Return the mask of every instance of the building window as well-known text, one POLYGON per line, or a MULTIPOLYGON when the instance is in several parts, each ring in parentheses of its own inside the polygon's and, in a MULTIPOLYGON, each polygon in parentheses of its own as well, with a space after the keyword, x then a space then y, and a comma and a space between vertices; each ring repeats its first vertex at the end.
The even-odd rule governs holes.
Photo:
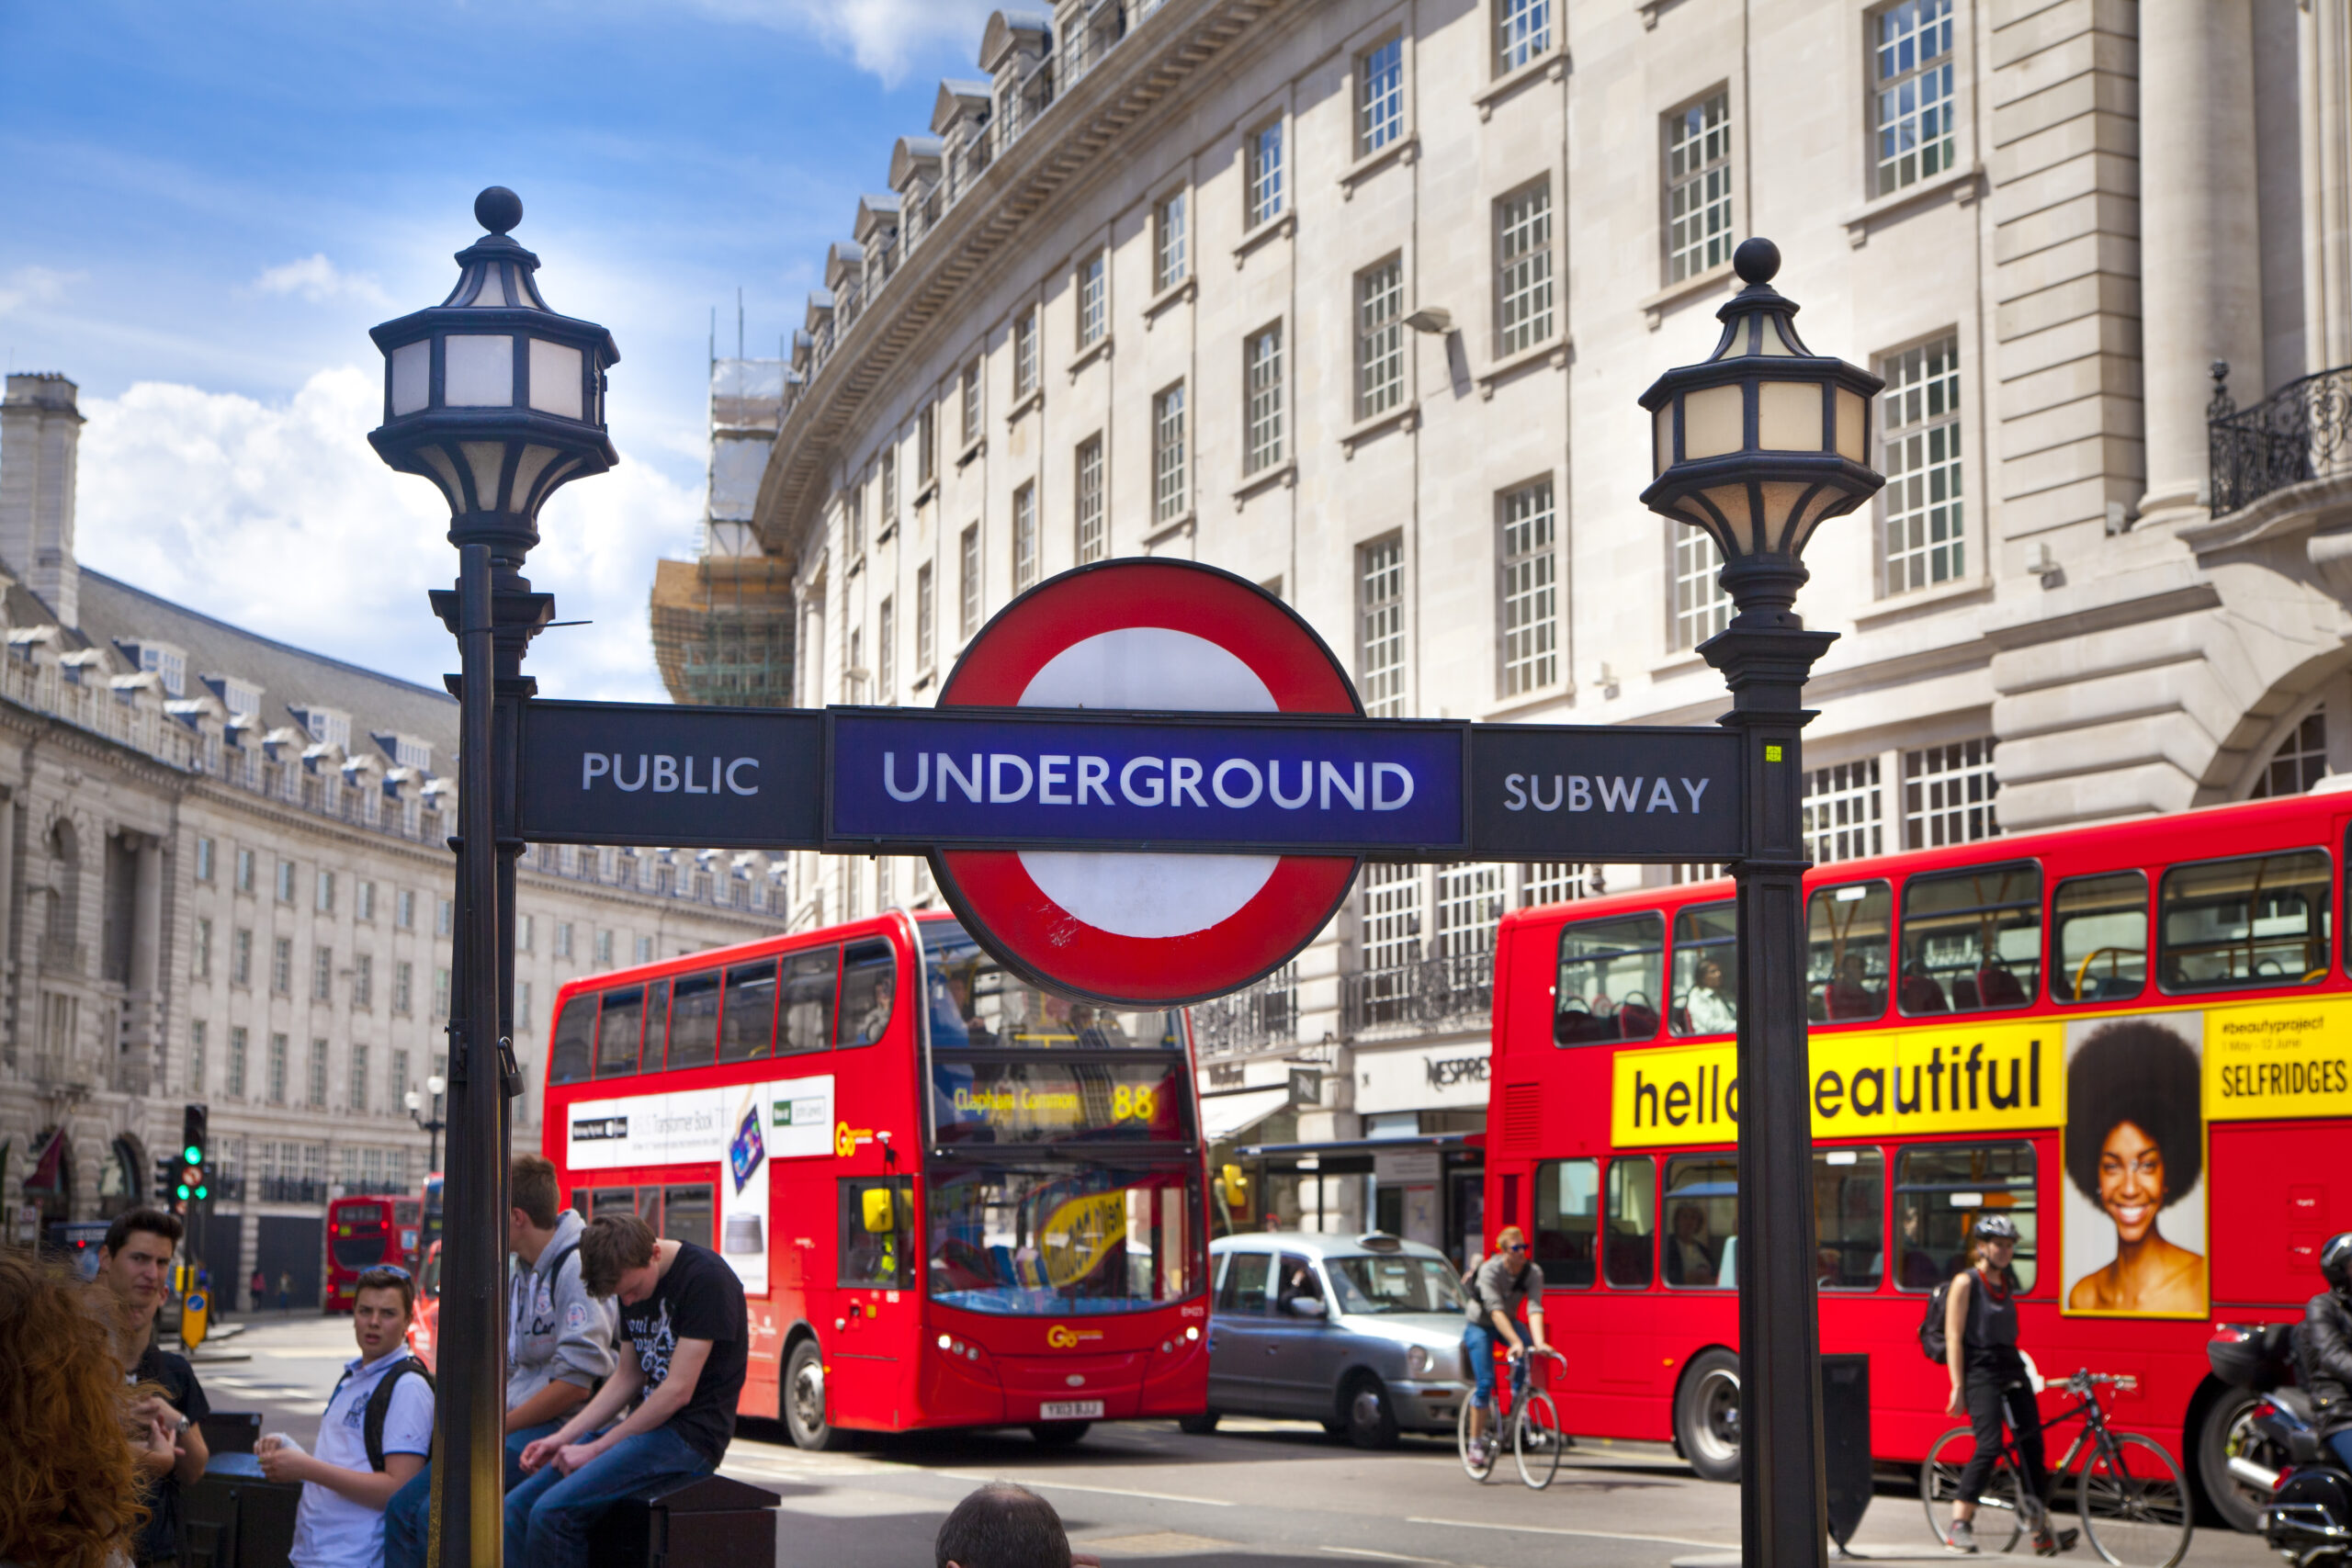
POLYGON ((526 953, 536 953, 536 915, 526 913, 517 915, 515 923, 517 950, 526 953))
POLYGON ((895 596, 885 596, 880 602, 877 613, 877 682, 876 701, 886 704, 894 703, 897 695, 895 596))
POLYGON ((1886 358, 1880 367, 1888 385, 1882 400, 1882 466, 1888 479, 1880 501, 1885 520, 1885 592, 1895 594, 1961 579, 1965 572, 1961 453, 1959 350, 1954 334, 1886 358))
POLYGON ((916 442, 918 490, 928 488, 936 477, 936 406, 928 404, 919 413, 916 442))
POLYGON ((313 1108, 323 1108, 327 1102, 330 1044, 326 1039, 317 1038, 311 1041, 306 1084, 306 1101, 313 1108))
POLYGON ((190 1024, 189 1061, 187 1088, 187 1092, 200 1096, 205 1093, 207 1076, 207 1022, 197 1020, 190 1024))
POLYGON ((979 532, 978 524, 972 524, 963 529, 959 541, 959 640, 968 640, 978 629, 983 602, 979 532))
POLYGON ((266 1071, 267 1098, 270 1103, 282 1105, 287 1101, 289 1064, 289 1041, 287 1034, 274 1032, 270 1036, 266 1071))
POLYGON ((275 938, 272 946, 271 989, 276 995, 291 995, 291 940, 287 938, 275 938))
POLYGON ((1808 770, 1804 774, 1803 828, 1807 854, 1816 864, 1883 853, 1879 760, 1874 758, 1808 770))
POLYGON ((377 886, 373 881, 361 881, 356 886, 355 899, 355 918, 363 921, 372 922, 376 919, 377 886))
POLYGON ((1668 250, 1667 281, 1673 284, 1727 261, 1733 242, 1728 92, 1720 92, 1666 118, 1668 250))
POLYGON ((1081 444, 1077 450, 1074 480, 1076 513, 1076 554, 1080 565, 1103 558, 1107 554, 1107 531, 1104 507, 1102 444, 1099 435, 1081 444))
POLYGON ((454 922, 454 901, 444 897, 435 900, 436 909, 435 933, 436 937, 448 937, 452 933, 454 922))
POLYGON ((1603 888, 1598 867, 1579 863, 1530 863, 1522 868, 1520 900, 1521 907, 1563 902, 1598 896, 1603 888))
POLYGON ((1032 483, 1021 486, 1014 493, 1012 524, 1013 538, 1012 558, 1013 589, 1016 593, 1025 591, 1038 580, 1038 552, 1035 486, 1032 483))
POLYGON ((1554 331, 1554 270, 1550 191, 1546 181, 1496 204, 1497 248, 1498 355, 1510 355, 1552 337, 1554 331))
POLYGON ((332 986, 334 975, 334 952, 329 946, 315 946, 313 953, 313 964, 311 981, 311 997, 314 1001, 323 1002, 332 1000, 332 986))
POLYGON ((1253 229, 1279 216, 1283 209, 1283 122, 1278 118, 1250 133, 1247 141, 1247 198, 1246 227, 1253 229))
POLYGON ((1504 909, 1503 868, 1491 863, 1441 867, 1438 873, 1433 957, 1453 960, 1489 960, 1494 950, 1498 923, 1504 909))
POLYGON ((398 961, 394 964, 391 1005, 393 1013, 405 1016, 412 1012, 413 964, 408 961, 398 961))
POLYGON ((1185 386, 1181 380, 1155 396, 1153 409, 1154 469, 1154 520, 1162 523, 1180 517, 1190 508, 1186 464, 1185 386))
POLYGON ((1077 321, 1079 344, 1082 348, 1091 346, 1102 337, 1107 328, 1107 258, 1098 252, 1081 264, 1078 275, 1077 321))
POLYGON ((981 396, 981 360, 976 357, 966 365, 961 374, 959 405, 962 444, 967 450, 979 442, 983 432, 981 396))
POLYGON ((1879 12, 1874 19, 1876 162, 1876 194, 1883 195, 1951 169, 1954 159, 1954 78, 1952 0, 1904 0, 1879 12))
POLYGON ((560 920, 555 927, 554 948, 554 957, 564 960, 572 959, 574 952, 574 928, 572 922, 560 920))
POLYGON ((862 480, 853 484, 841 494, 841 504, 845 558, 853 561, 861 559, 865 552, 865 535, 862 512, 862 480))
POLYGON ((278 903, 290 905, 295 902, 297 868, 294 863, 288 861, 278 861, 277 868, 276 898, 278 903))
POLYGON ((2277 746, 2248 797, 2256 799, 2303 795, 2328 774, 2324 708, 2315 708, 2277 746))
POLYGON ((1698 527, 1679 526, 1672 536, 1673 598, 1672 602, 1674 647, 1679 649, 1695 647, 1728 625, 1732 604, 1719 584, 1720 555, 1711 537, 1698 527))
POLYGON ((516 987, 514 1005, 516 1026, 518 1030, 528 1031, 535 1028, 533 1004, 533 988, 530 982, 520 982, 516 987))
POLYGON ((1994 739, 1987 737, 1907 751, 1903 754, 1904 823, 1905 849, 1915 850, 1964 843, 1999 836, 1995 802, 1998 785, 1994 772, 1994 739))
POLYGON ((1500 545, 1499 617, 1502 628, 1502 689, 1506 698, 1554 684, 1558 678, 1556 635, 1558 604, 1555 539, 1555 513, 1553 481, 1549 477, 1507 492, 1500 498, 1500 545))
POLYGON ((1400 536, 1363 547, 1359 553, 1359 615, 1360 688, 1369 717, 1402 717, 1405 713, 1405 645, 1402 581, 1402 539, 1400 536))
POLYGON ((433 1017, 445 1020, 450 1016, 451 992, 450 970, 445 966, 436 966, 435 973, 435 990, 433 1017))
POLYGON ((256 852, 250 849, 240 849, 235 852, 234 886, 236 891, 249 895, 254 892, 256 873, 256 852))
POLYGON ((209 838, 198 838, 195 846, 195 881, 209 884, 214 879, 215 841, 209 838))
POLYGON ((397 1110, 402 1106, 403 1098, 410 1085, 409 1066, 410 1057, 407 1049, 393 1048, 389 1054, 388 1091, 386 1102, 387 1110, 397 1110))
POLYGON ((1402 259, 1393 258, 1356 276, 1356 321, 1357 420, 1372 419, 1399 405, 1405 399, 1402 310, 1402 259))
POLYGON ((1282 461, 1283 453, 1283 360, 1282 328, 1277 324, 1253 335, 1245 344, 1247 440, 1245 453, 1245 473, 1255 473, 1282 461))
POLYGON ((336 902, 336 874, 329 871, 320 871, 316 875, 315 897, 315 908, 318 913, 331 914, 334 912, 336 902))
POLYGON ((368 1109, 370 1047, 364 1043, 354 1043, 351 1047, 348 1065, 349 1110, 355 1112, 363 1112, 368 1109))
POLYGON ((251 974, 254 933, 250 928, 237 928, 232 934, 231 983, 240 987, 250 987, 251 974))
POLYGON ((597 932, 595 942, 595 964, 600 968, 610 968, 614 963, 614 933, 608 931, 597 932))
POLYGON ((194 923, 192 972, 197 978, 210 979, 213 929, 213 922, 209 918, 198 917, 194 923))
POLYGON ((413 890, 402 889, 395 895, 395 924, 401 930, 413 930, 415 926, 416 894, 413 890))
POLYGON ((1418 865, 1374 862, 1365 866, 1362 954, 1363 969, 1370 974, 1395 974, 1418 962, 1420 954, 1422 871, 1418 865))
MULTIPOLYGON (((935 661, 935 600, 933 565, 926 561, 918 568, 916 582, 917 606, 916 638, 917 675, 927 675, 933 670, 935 661)), ((568 957, 569 926, 560 928, 560 942, 568 957)))
POLYGON ((1403 85, 1402 35, 1389 39, 1359 57, 1357 63, 1357 157, 1367 157, 1393 144, 1403 133, 1402 91, 1403 85))
POLYGON ((361 953, 355 956, 354 963, 352 1004, 356 1009, 372 1010, 372 955, 361 953))
POLYGON ((898 520, 899 507, 897 457, 895 445, 886 445, 879 455, 880 494, 877 535, 888 535, 898 520))
POLYGON ((1518 68, 1547 51, 1551 48, 1552 0, 1496 0, 1497 35, 1498 47, 1496 69, 1498 75, 1518 68))
POLYGON ((242 1026, 232 1026, 229 1032, 229 1053, 225 1069, 224 1092, 231 1098, 243 1099, 246 1092, 246 1074, 249 1037, 248 1030, 242 1026))
POLYGON ((1033 307, 1016 319, 1013 325, 1013 392, 1016 400, 1024 398, 1036 390, 1038 383, 1038 351, 1037 313, 1033 307))
POLYGON ((1154 282, 1156 293, 1175 287, 1188 276, 1186 193, 1179 190, 1157 204, 1154 216, 1154 282))
POLYGON ((636 939, 635 947, 635 961, 639 964, 650 963, 653 955, 653 939, 650 936, 640 936, 636 939))

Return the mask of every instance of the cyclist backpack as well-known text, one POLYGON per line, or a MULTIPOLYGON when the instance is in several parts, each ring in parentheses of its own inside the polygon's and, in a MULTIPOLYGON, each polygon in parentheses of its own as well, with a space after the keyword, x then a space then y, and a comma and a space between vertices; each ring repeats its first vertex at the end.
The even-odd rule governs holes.
POLYGON ((371 1470, 379 1473, 385 1471, 386 1457, 383 1446, 383 1433, 395 1388, 403 1377, 413 1375, 422 1378, 430 1391, 435 1388, 435 1380, 421 1360, 412 1356, 393 1365, 379 1381, 369 1393, 363 1415, 363 1441, 371 1470))
POLYGON ((1946 1330, 1948 1303, 1952 1279, 1948 1278, 1936 1286, 1928 1298, 1926 1311, 1917 1333, 1922 1354, 1930 1361, 1939 1365, 1948 1364, 1949 1348, 1946 1330))

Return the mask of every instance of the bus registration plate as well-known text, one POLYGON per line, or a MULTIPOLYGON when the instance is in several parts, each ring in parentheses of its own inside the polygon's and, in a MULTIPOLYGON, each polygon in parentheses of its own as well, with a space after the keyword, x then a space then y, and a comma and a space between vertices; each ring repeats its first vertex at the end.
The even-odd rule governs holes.
POLYGON ((1039 1420, 1060 1420, 1101 1419, 1104 1415, 1105 1401, 1098 1400, 1047 1401, 1041 1403, 1039 1420))

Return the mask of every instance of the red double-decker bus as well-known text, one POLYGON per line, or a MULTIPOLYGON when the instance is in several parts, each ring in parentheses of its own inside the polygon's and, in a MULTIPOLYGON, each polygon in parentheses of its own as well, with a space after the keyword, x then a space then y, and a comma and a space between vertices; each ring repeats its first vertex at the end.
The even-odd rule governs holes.
POLYGON ((423 1233, 424 1201, 417 1196, 369 1195, 339 1197, 329 1202, 325 1225, 327 1311, 351 1311, 354 1289, 360 1274, 369 1268, 387 1265, 403 1268, 413 1273, 420 1268, 424 1247, 423 1233))
MULTIPOLYGON (((1807 878, 1813 1176, 1822 1348, 1870 1354, 1873 1453, 1916 1463, 1948 1428, 1946 1371, 1924 1358, 1916 1337, 1928 1292, 1961 1268, 1973 1218, 1997 1210, 2017 1222, 2023 1348, 2052 1378, 2083 1368, 2136 1378, 2109 1406, 2116 1425, 2164 1445, 2226 1520, 2250 1529, 2254 1504, 2226 1474, 2251 1399, 2210 1377, 2204 1350, 2215 1321, 2283 1321, 2318 1290, 2317 1245, 2352 1224, 2352 967, 2336 931, 2352 837, 2352 794, 2326 794, 1819 866, 1807 878)), ((1611 896, 1511 914, 1499 931, 1486 1185, 1487 1213, 1527 1227, 1546 1276, 1549 1332, 1571 1352, 1558 1404, 1570 1431, 1674 1441, 1702 1473, 1728 1480, 1737 1470, 1736 920, 1727 881, 1611 896)))
POLYGON ((1037 989, 1001 969, 950 917, 895 914, 576 981, 562 988, 549 1053, 545 1150, 583 1214, 632 1207, 661 1234, 714 1247, 741 1276, 749 1299, 752 1338, 741 1413, 781 1417, 800 1447, 827 1448, 842 1431, 1026 1424, 1045 1441, 1075 1440, 1093 1420, 1200 1413, 1206 1404, 1205 1168, 1185 1016, 1179 1010, 1107 1010, 1037 989))

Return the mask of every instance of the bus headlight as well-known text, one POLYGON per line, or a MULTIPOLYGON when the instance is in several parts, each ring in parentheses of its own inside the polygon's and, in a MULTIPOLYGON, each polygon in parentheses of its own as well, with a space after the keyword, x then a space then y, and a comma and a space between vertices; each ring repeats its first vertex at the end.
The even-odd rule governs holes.
POLYGON ((1185 1330, 1185 1337, 1188 1342, 1196 1341, 1200 1338, 1200 1328, 1196 1325, 1188 1325, 1185 1330))
POLYGON ((1430 1369, 1432 1359, 1430 1352, 1425 1347, 1415 1345, 1408 1348, 1406 1359, 1406 1365, 1408 1375, 1419 1378, 1426 1375, 1430 1369))
POLYGON ((942 1333, 937 1338, 936 1342, 938 1348, 944 1351, 950 1349, 953 1343, 951 1336, 942 1333))

